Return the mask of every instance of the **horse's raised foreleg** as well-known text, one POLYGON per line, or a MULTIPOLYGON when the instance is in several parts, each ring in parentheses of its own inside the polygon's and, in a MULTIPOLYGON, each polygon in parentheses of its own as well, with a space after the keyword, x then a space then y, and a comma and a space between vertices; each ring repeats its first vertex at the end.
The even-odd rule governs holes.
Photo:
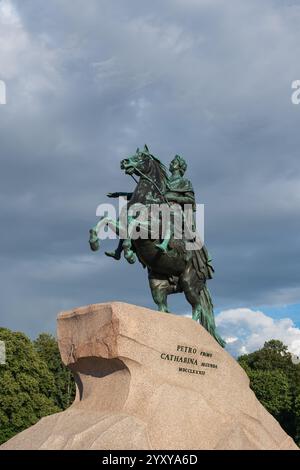
POLYGON ((90 236, 89 241, 92 251, 98 251, 100 246, 100 241, 98 236, 99 232, 102 227, 107 226, 110 228, 118 235, 120 230, 120 226, 119 221, 114 220, 108 217, 103 217, 94 227, 90 229, 90 236))
POLYGON ((98 251, 100 247, 100 242, 98 238, 98 235, 94 227, 89 231, 90 235, 89 240, 90 247, 92 251, 98 251))
MULTIPOLYGON (((90 246, 93 251, 97 251, 100 246, 100 241, 98 237, 99 232, 101 228, 106 226, 110 228, 118 235, 122 232, 122 228, 120 220, 116 221, 107 217, 103 217, 90 231, 90 238, 89 240, 90 246)), ((132 249, 131 239, 129 238, 122 241, 122 248, 124 251, 124 256, 127 261, 132 265, 136 260, 136 256, 132 249)), ((121 252, 121 247, 119 247, 119 251, 121 252)))

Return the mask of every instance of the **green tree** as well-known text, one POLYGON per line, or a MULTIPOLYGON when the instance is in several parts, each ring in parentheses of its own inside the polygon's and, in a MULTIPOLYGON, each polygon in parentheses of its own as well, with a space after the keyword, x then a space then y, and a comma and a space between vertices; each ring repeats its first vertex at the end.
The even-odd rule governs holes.
POLYGON ((265 343, 262 349, 246 355, 241 356, 238 361, 248 374, 250 381, 250 385, 257 397, 268 410, 279 422, 285 431, 300 445, 300 365, 293 364, 292 357, 287 348, 280 340, 272 340, 265 343))
POLYGON ((283 412, 291 410, 292 402, 292 397, 287 376, 280 370, 250 370, 248 373, 250 380, 252 389, 254 390, 257 397, 260 401, 268 410, 272 415, 278 419, 283 412))
POLYGON ((53 376, 55 384, 53 392, 51 396, 58 407, 63 410, 70 406, 75 396, 75 385, 72 373, 62 362, 56 339, 51 334, 41 333, 34 342, 34 346, 40 357, 44 360, 53 376))
POLYGON ((17 332, 13 332, 4 328, 0 328, 0 340, 5 342, 6 352, 6 364, 0 365, 0 443, 3 443, 17 433, 36 423, 42 417, 60 411, 52 398, 55 392, 55 382, 52 374, 33 346, 32 342, 24 334, 17 332))

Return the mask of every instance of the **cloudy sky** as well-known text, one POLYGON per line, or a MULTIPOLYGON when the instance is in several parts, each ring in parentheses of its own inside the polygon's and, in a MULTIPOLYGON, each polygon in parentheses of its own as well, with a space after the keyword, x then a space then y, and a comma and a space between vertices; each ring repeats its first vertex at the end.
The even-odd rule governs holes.
MULTIPOLYGON (((89 229, 96 221, 96 208, 108 191, 132 189, 132 180, 120 172, 119 161, 145 143, 166 163, 178 152, 188 160, 188 176, 192 180, 199 203, 205 204, 205 240, 214 260, 216 274, 209 286, 213 295, 220 331, 229 341, 232 354, 258 349, 265 340, 276 337, 285 341, 294 352, 300 352, 300 219, 299 215, 300 199, 300 107, 291 103, 291 82, 299 78, 300 0, 154 0, 147 2, 132 0, 0 0, 0 77, 7 86, 7 105, 0 105, 1 166, 0 170, 1 238, 0 243, 1 325, 33 336, 42 331, 54 332, 56 314, 62 310, 91 303, 116 300, 153 307, 146 274, 140 265, 130 266, 124 260, 119 263, 105 257, 104 250, 113 247, 113 241, 104 242, 101 253, 92 253, 87 243, 89 229)), ((182 296, 175 296, 169 301, 173 312, 185 314, 190 309, 182 296)))

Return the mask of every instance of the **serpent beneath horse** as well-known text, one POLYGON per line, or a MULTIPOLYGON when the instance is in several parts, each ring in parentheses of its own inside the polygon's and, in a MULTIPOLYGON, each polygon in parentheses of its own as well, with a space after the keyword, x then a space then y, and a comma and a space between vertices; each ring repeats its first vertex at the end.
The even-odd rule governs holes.
MULTIPOLYGON (((129 263, 133 264, 137 258, 148 271, 149 283, 153 299, 157 306, 159 311, 168 312, 167 296, 171 294, 183 293, 192 307, 192 318, 197 321, 224 347, 225 343, 217 332, 214 318, 213 305, 210 293, 205 282, 213 277, 213 270, 207 250, 203 244, 196 249, 187 249, 185 241, 171 237, 168 251, 164 252, 157 248, 162 239, 156 238, 141 238, 131 239, 130 235, 123 241, 124 256, 129 263)), ((165 196, 168 179, 165 167, 158 158, 145 151, 137 150, 135 154, 121 161, 121 168, 128 175, 135 175, 139 177, 136 187, 127 205, 127 214, 130 213, 130 209, 137 205, 148 207, 152 204, 166 204, 165 196)), ((118 235, 122 232, 122 221, 104 217, 90 230, 90 246, 93 251, 97 251, 100 245, 98 234, 101 227, 108 226, 118 235)), ((131 218, 130 223, 134 225, 134 218, 131 218)))

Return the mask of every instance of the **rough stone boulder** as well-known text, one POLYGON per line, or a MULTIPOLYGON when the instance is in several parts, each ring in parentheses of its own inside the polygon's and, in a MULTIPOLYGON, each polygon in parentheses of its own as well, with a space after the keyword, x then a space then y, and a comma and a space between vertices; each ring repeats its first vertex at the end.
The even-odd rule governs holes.
POLYGON ((58 318, 58 339, 63 362, 69 366, 75 374, 77 386, 77 395, 74 403, 66 411, 43 418, 35 425, 16 436, 2 446, 2 450, 11 449, 298 449, 294 442, 259 402, 249 387, 248 377, 238 364, 210 335, 207 331, 193 320, 170 314, 161 313, 137 306, 115 302, 111 303, 91 305, 60 314, 58 318))

